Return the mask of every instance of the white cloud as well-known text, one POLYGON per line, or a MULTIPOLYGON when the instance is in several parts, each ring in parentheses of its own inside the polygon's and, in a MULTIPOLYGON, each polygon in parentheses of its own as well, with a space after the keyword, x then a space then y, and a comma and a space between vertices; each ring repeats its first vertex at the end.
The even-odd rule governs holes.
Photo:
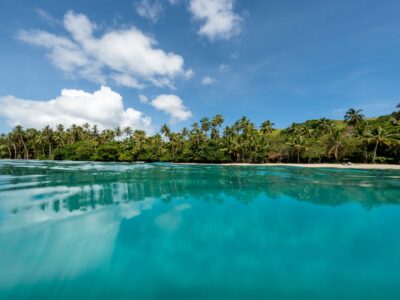
POLYGON ((164 11, 164 9, 162 5, 158 0, 154 1, 148 0, 142 0, 137 3, 136 8, 137 13, 141 16, 147 18, 153 22, 156 23, 162 15, 164 11))
POLYGON ((193 70, 192 69, 188 69, 185 73, 185 75, 184 75, 186 79, 191 79, 194 75, 195 74, 193 70))
POLYGON ((203 22, 203 23, 198 32, 201 35, 207 36, 210 40, 221 39, 229 40, 231 37, 240 33, 243 20, 240 16, 233 11, 234 0, 191 0, 189 8, 195 19, 203 22))
POLYGON ((224 72, 228 70, 229 68, 229 66, 225 64, 221 64, 219 67, 219 71, 222 72, 224 72))
POLYGON ((147 96, 140 94, 139 97, 140 102, 145 104, 149 102, 149 100, 147 96))
POLYGON ((36 11, 37 15, 44 21, 48 24, 52 26, 62 26, 62 22, 59 20, 55 18, 50 14, 44 10, 43 9, 37 8, 36 11))
POLYGON ((40 129, 47 125, 54 127, 60 123, 66 126, 70 126, 73 124, 81 125, 86 122, 93 125, 97 124, 101 129, 112 128, 119 126, 123 127, 130 126, 135 129, 139 129, 150 130, 151 118, 143 115, 143 113, 132 108, 124 109, 123 100, 120 94, 116 93, 108 87, 103 86, 93 93, 89 93, 82 90, 64 89, 61 91, 61 95, 53 99, 45 101, 36 101, 17 98, 13 96, 0 97, 0 104, 2 108, 0 114, 5 117, 11 126, 20 125, 29 128, 35 128, 40 129))
POLYGON ((127 29, 110 31, 97 38, 93 33, 98 27, 84 15, 70 11, 64 15, 64 26, 70 36, 62 36, 38 30, 20 31, 18 35, 19 39, 29 44, 42 47, 48 49, 48 57, 55 66, 70 76, 83 78, 101 84, 105 84, 111 80, 119 85, 136 88, 142 88, 145 84, 173 87, 173 81, 178 77, 187 77, 188 70, 183 69, 184 61, 181 56, 158 48, 156 40, 134 27, 127 29))
POLYGON ((182 100, 178 96, 174 95, 160 95, 151 101, 151 105, 157 109, 162 111, 167 114, 171 116, 171 122, 184 121, 192 117, 191 111, 187 109, 184 105, 182 100))
POLYGON ((143 84, 139 83, 137 79, 127 74, 114 74, 110 76, 114 81, 117 85, 128 87, 141 89, 144 87, 143 84))
POLYGON ((216 83, 218 81, 214 78, 209 76, 205 76, 204 78, 203 76, 201 83, 204 85, 211 85, 216 83))

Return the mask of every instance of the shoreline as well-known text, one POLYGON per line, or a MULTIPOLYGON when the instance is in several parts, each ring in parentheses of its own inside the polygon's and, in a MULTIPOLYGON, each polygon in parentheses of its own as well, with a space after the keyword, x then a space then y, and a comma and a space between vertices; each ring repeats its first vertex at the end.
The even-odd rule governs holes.
POLYGON ((309 168, 326 168, 349 169, 353 169, 374 170, 400 170, 400 165, 392 164, 362 164, 354 163, 350 164, 328 163, 305 164, 287 163, 265 163, 261 164, 243 163, 183 163, 172 163, 179 165, 209 165, 232 166, 262 166, 271 167, 278 166, 282 167, 288 166, 292 167, 309 168))
MULTIPOLYGON (((309 163, 311 164, 303 163, 298 164, 296 163, 262 163, 258 164, 252 163, 206 163, 184 162, 164 162, 167 163, 177 165, 194 165, 205 166, 209 165, 216 166, 252 166, 275 167, 288 167, 311 168, 325 168, 348 169, 377 170, 400 170, 400 164, 374 164, 352 163, 348 164, 344 163, 309 163)), ((31 159, 27 160, 21 159, 0 159, 0 161, 12 161, 27 162, 31 161, 52 162, 67 162, 104 163, 121 163, 128 164, 135 163, 133 164, 159 163, 157 162, 147 162, 143 161, 127 162, 116 162, 112 161, 108 162, 100 161, 90 161, 56 160, 41 160, 31 159)))

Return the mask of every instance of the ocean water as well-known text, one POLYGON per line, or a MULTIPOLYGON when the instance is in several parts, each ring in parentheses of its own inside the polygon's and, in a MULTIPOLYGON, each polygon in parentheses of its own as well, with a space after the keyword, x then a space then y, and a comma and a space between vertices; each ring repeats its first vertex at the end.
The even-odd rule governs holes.
POLYGON ((235 166, 152 164, 24 161, 5 161, 0 161, 0 299, 274 299, 400 299, 400 171, 313 169, 290 167, 235 166))

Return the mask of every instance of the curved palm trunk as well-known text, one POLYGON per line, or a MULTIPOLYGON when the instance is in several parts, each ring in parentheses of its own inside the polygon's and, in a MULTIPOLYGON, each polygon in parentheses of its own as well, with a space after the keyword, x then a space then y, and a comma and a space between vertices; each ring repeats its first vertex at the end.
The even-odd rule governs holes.
POLYGON ((17 149, 15 143, 11 144, 13 145, 14 153, 14 159, 17 159, 17 149))
POLYGON ((25 143, 23 142, 22 142, 24 149, 24 159, 29 159, 29 151, 25 143))
POLYGON ((51 142, 48 143, 49 147, 49 159, 51 159, 52 155, 52 147, 51 142))
POLYGON ((7 144, 6 146, 8 150, 9 155, 9 159, 13 158, 12 157, 12 154, 10 146, 7 144))
POLYGON ((375 163, 377 154, 377 150, 379 145, 379 141, 376 141, 374 149, 373 157, 373 161, 371 162, 375 163))
POLYGON ((367 165, 368 161, 368 155, 367 146, 364 146, 364 154, 365 162, 367 165))
POLYGON ((335 155, 335 160, 338 161, 338 156, 339 146, 337 143, 335 146, 334 157, 335 155))

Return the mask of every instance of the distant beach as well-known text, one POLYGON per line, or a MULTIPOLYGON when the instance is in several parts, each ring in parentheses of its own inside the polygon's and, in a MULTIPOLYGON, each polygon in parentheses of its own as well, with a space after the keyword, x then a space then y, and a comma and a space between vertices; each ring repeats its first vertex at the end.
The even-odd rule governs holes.
MULTIPOLYGON (((262 164, 242 163, 224 163, 222 164, 216 164, 214 165, 233 166, 272 166, 270 167, 279 166, 290 166, 294 167, 315 168, 327 168, 350 169, 363 169, 392 170, 400 170, 400 165, 392 164, 345 164, 326 163, 316 164, 305 164, 283 163, 266 163, 262 164)), ((199 163, 177 163, 175 164, 190 165, 213 165, 215 164, 203 163, 205 164, 199 163)))

